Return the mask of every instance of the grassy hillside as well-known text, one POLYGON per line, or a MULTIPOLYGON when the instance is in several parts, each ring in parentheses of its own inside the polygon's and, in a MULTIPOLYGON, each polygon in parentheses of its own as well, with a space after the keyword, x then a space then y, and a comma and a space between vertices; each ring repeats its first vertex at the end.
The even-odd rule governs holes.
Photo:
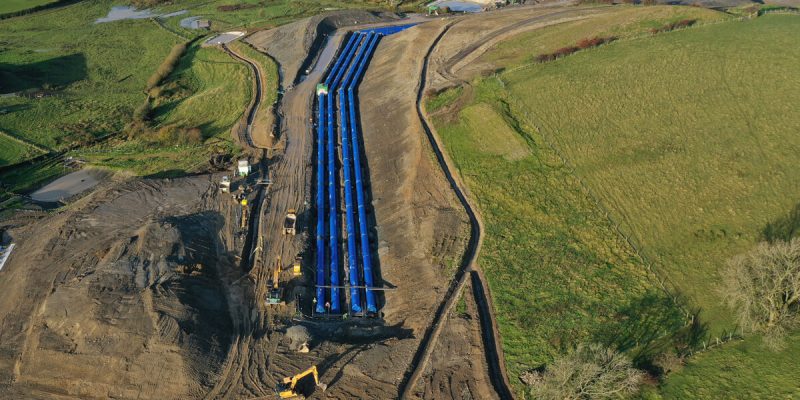
POLYGON ((133 111, 142 101, 144 85, 149 75, 156 69, 177 39, 166 33, 148 20, 124 21, 102 24, 92 24, 93 20, 107 13, 111 3, 106 1, 87 1, 71 7, 44 14, 36 14, 0 21, 0 28, 4 51, 0 52, 0 73, 3 77, 2 92, 41 91, 44 87, 44 98, 0 97, 0 108, 12 110, 0 115, 0 129, 51 149, 57 149, 95 137, 117 132, 128 122, 133 111))
POLYGON ((800 397, 800 383, 796 380, 800 373, 800 365, 797 361, 797 357, 800 353, 800 334, 795 334, 788 339, 789 347, 781 352, 766 351, 759 338, 755 338, 742 342, 732 343, 721 349, 717 349, 698 355, 680 372, 670 376, 662 390, 664 399, 709 399, 730 398, 753 399, 790 399, 800 397))
POLYGON ((154 109, 154 121, 159 125, 175 124, 193 127, 200 126, 206 138, 225 133, 242 115, 252 95, 250 70, 246 66, 219 49, 194 46, 189 49, 165 84, 162 96, 163 100, 154 109))
MULTIPOLYGON (((780 225, 799 202, 800 176, 791 172, 800 160, 800 114, 791 111, 800 100, 800 49, 792 43, 800 31, 800 17, 775 15, 742 22, 733 21, 655 35, 646 34, 644 30, 683 18, 720 19, 709 11, 676 6, 660 20, 621 9, 619 16, 633 22, 622 28, 610 26, 623 20, 608 18, 609 25, 563 24, 515 37, 484 54, 481 60, 505 69, 501 74, 474 82, 469 87, 446 91, 429 101, 435 125, 485 216, 487 235, 481 258, 492 291, 513 383, 520 371, 538 366, 567 345, 587 340, 611 343, 637 357, 639 353, 615 341, 622 333, 660 331, 678 342, 687 340, 676 332, 683 314, 661 296, 656 282, 664 278, 676 294, 687 299, 689 308, 701 310, 700 321, 708 327, 703 339, 733 328, 730 311, 720 305, 718 272, 730 257, 750 248, 763 237, 767 225, 780 225), (632 37, 543 64, 532 63, 533 57, 596 35, 617 34, 632 37), (612 227, 617 224, 638 243, 659 278, 654 278, 612 227), (572 168, 567 168, 549 145, 563 155, 572 168), (582 191, 580 178, 591 195, 582 191)), ((754 337, 742 342, 703 353, 664 387, 665 396, 675 398, 727 398, 733 393, 796 393, 790 362, 800 354, 794 344, 781 356, 770 355, 754 337), (767 387, 745 389, 767 376, 771 377, 767 387)), ((658 335, 643 335, 635 339, 641 344, 658 335)))
POLYGON ((4 14, 13 12, 20 11, 47 4, 52 3, 57 0, 3 0, 0 4, 0 14, 4 14))
POLYGON ((512 102, 528 112, 529 118, 557 145, 620 223, 635 236, 648 255, 682 293, 690 297, 702 311, 701 316, 716 331, 732 327, 731 314, 721 307, 717 290, 718 272, 728 258, 751 247, 761 236, 766 225, 789 212, 799 201, 796 190, 800 185, 800 176, 791 172, 800 160, 800 115, 791 111, 800 100, 800 81, 797 66, 800 61, 800 49, 793 40, 800 31, 800 18, 793 16, 768 16, 751 21, 726 23, 658 35, 651 38, 618 43, 503 75, 512 102))
POLYGON ((485 222, 486 234, 479 262, 484 269, 492 291, 512 383, 519 384, 518 375, 525 371, 548 362, 557 354, 579 343, 599 341, 626 350, 646 364, 649 353, 668 344, 674 334, 684 326, 682 312, 654 283, 648 272, 616 234, 601 210, 594 207, 577 182, 533 132, 531 128, 517 122, 504 106, 503 97, 497 95, 500 89, 491 82, 481 82, 467 100, 469 105, 457 112, 446 107, 434 115, 434 123, 456 165, 478 203, 485 222))

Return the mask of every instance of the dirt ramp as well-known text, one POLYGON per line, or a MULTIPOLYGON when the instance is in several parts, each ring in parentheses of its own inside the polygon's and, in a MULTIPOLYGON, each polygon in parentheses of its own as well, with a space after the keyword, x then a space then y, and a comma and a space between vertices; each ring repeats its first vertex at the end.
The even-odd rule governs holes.
POLYGON ((377 228, 375 233, 383 280, 389 285, 397 286, 397 290, 386 292, 385 318, 388 324, 402 322, 420 336, 428 325, 436 307, 440 302, 453 275, 468 233, 467 219, 434 160, 422 127, 415 113, 415 103, 423 59, 428 48, 444 25, 443 21, 433 21, 382 39, 359 90, 360 109, 364 135, 364 145, 368 162, 369 182, 377 228))
POLYGON ((284 84, 287 86, 296 83, 300 74, 308 68, 313 66, 318 55, 316 50, 323 46, 327 35, 342 27, 355 25, 388 22, 400 19, 397 14, 382 12, 372 12, 357 10, 347 10, 328 13, 306 18, 274 29, 257 32, 247 37, 245 41, 273 57, 279 63, 284 84))
POLYGON ((4 326, 16 327, 14 331, 3 329, 0 364, 12 366, 13 375, 0 384, 0 397, 51 397, 57 394, 86 398, 199 398, 215 380, 229 347, 231 327, 225 295, 217 275, 220 268, 232 268, 232 259, 219 239, 224 220, 214 206, 215 189, 208 178, 196 177, 169 181, 136 181, 99 195, 85 207, 45 223, 15 232, 20 248, 30 251, 28 258, 15 258, 9 268, 16 278, 27 273, 27 278, 19 280, 0 278, 0 291, 13 294, 0 300, 0 317, 4 326), (22 283, 24 290, 5 289, 22 283), (22 305, 16 313, 8 311, 16 304, 22 305))

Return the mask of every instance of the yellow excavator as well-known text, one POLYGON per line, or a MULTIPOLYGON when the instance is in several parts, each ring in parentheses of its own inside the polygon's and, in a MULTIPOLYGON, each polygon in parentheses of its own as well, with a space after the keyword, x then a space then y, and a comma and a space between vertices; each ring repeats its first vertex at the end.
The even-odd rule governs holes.
POLYGON ((278 256, 274 267, 272 276, 268 283, 268 289, 266 301, 266 305, 274 305, 283 304, 282 299, 283 290, 280 286, 280 276, 282 269, 281 258, 282 257, 278 256))
POLYGON ((325 391, 327 387, 326 385, 319 382, 318 373, 316 366, 312 366, 306 370, 294 376, 284 378, 282 382, 278 384, 277 391, 280 398, 285 399, 300 398, 298 397, 307 398, 312 394, 316 388, 320 388, 320 390, 325 391), (313 386, 310 384, 313 379, 313 386))

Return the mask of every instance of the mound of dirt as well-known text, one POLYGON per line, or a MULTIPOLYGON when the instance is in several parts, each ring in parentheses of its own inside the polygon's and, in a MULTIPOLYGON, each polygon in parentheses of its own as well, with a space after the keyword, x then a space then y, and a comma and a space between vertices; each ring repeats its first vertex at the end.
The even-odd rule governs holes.
POLYGON ((133 181, 97 194, 82 206, 30 225, 9 230, 18 247, 0 276, 0 357, 0 398, 23 398, 62 395, 82 397, 163 398, 201 397, 214 381, 230 346, 231 325, 226 297, 217 275, 222 268, 233 268, 233 258, 219 240, 224 221, 214 206, 215 188, 208 176, 167 181, 133 181))
POLYGON ((274 29, 257 32, 249 36, 244 40, 261 51, 273 57, 279 64, 284 85, 296 84, 301 73, 314 65, 318 52, 314 50, 322 47, 327 37, 340 27, 393 21, 401 18, 395 13, 384 13, 355 10, 347 10, 328 13, 306 18, 274 29))

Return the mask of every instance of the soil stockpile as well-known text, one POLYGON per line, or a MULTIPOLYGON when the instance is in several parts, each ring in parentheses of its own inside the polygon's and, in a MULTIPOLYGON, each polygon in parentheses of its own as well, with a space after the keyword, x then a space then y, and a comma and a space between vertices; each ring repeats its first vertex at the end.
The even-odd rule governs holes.
POLYGON ((51 397, 57 395, 90 398, 178 398, 201 397, 213 381, 229 347, 231 329, 226 298, 217 276, 220 269, 232 267, 233 259, 219 239, 224 222, 212 201, 217 190, 208 177, 196 177, 169 181, 135 181, 101 191, 65 212, 6 232, 18 245, 0 278, 0 398, 51 397))

